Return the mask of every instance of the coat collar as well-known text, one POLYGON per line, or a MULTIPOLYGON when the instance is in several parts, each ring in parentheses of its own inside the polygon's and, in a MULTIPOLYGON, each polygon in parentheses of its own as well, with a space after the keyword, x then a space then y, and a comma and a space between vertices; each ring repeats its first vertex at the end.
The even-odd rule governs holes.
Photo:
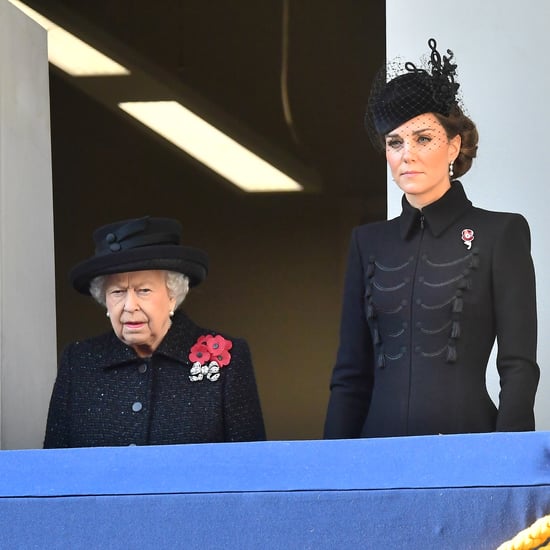
POLYGON ((155 354, 161 354, 180 362, 191 364, 188 356, 192 347, 196 342, 199 336, 205 332, 191 321, 182 311, 176 311, 172 321, 172 325, 165 337, 155 352, 155 354))
MULTIPOLYGON (((153 355, 163 355, 183 364, 191 364, 188 357, 191 348, 202 333, 200 328, 196 325, 181 311, 176 311, 172 321, 172 325, 153 355)), ((100 368, 109 368, 138 363, 143 360, 135 352, 132 348, 121 342, 112 331, 107 337, 104 348, 97 356, 97 363, 100 368)))
POLYGON ((453 181, 449 190, 440 199, 420 210, 411 206, 404 194, 402 198, 402 212, 399 218, 400 222, 400 234, 403 239, 408 238, 414 230, 420 228, 420 219, 423 215, 425 225, 429 229, 433 236, 438 237, 469 208, 473 205, 467 197, 462 185, 459 181, 453 181))

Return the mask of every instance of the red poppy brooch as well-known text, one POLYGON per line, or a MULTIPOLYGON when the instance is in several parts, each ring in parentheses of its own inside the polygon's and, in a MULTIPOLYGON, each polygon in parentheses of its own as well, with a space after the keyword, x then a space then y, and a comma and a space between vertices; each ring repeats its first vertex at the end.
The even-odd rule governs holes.
POLYGON ((220 375, 220 369, 229 364, 231 357, 229 351, 232 347, 232 342, 219 335, 202 335, 191 348, 189 358, 192 363, 189 379, 193 382, 200 381, 205 378, 213 382, 219 379, 220 375))
POLYGON ((461 237, 463 242, 468 249, 469 250, 470 250, 472 245, 472 241, 474 240, 474 231, 471 229, 464 229, 463 228, 461 237))

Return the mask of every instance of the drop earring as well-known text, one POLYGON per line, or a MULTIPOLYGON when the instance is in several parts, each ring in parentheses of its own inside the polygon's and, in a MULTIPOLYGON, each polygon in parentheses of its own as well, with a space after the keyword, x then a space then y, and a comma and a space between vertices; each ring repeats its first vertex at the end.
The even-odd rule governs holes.
POLYGON ((453 171, 454 166, 454 162, 451 162, 449 165, 449 177, 452 178, 454 174, 454 169, 453 171))

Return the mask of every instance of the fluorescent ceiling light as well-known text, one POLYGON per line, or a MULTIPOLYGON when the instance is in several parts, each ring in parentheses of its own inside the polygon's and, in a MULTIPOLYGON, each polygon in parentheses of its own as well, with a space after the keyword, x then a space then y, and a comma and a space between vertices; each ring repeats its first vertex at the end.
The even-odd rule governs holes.
POLYGON ((48 61, 70 75, 79 77, 86 76, 103 76, 126 75, 130 74, 129 70, 116 62, 43 16, 18 0, 8 0, 14 5, 40 25, 46 29, 48 40, 48 61))
POLYGON ((119 103, 120 108, 229 181, 247 192, 301 191, 303 186, 220 131, 176 101, 148 101, 146 102, 127 102, 119 103))
MULTIPOLYGON (((120 108, 229 181, 248 192, 299 191, 303 190, 303 186, 222 132, 175 101, 150 101, 148 102, 126 102, 117 104, 120 108)), ((44 28, 47 32, 48 42, 48 58, 50 62, 71 76, 109 76, 130 74, 129 70, 103 54, 31 8, 19 0, 8 0, 14 5, 44 28)), ((80 84, 87 81, 79 79, 80 84)))

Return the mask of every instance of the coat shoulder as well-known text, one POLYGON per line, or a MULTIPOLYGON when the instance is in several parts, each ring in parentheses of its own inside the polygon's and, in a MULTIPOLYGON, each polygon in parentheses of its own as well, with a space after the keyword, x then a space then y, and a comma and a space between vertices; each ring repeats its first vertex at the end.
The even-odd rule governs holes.
POLYGON ((211 335, 212 336, 220 336, 227 340, 234 342, 243 341, 243 339, 212 328, 208 328, 198 325, 182 312, 179 312, 174 322, 172 331, 175 335, 179 335, 181 340, 185 334, 186 340, 190 340, 194 343, 203 336, 211 335))
POLYGON ((103 349, 109 346, 113 343, 113 340, 118 340, 112 331, 110 331, 99 335, 84 339, 78 339, 67 345, 63 350, 62 355, 78 356, 81 355, 83 356, 95 354, 98 349, 103 349))
POLYGON ((472 207, 470 211, 472 216, 476 217, 481 221, 485 221, 489 223, 496 223, 500 224, 507 223, 523 223, 527 224, 526 218, 520 213, 501 211, 494 211, 476 207, 472 207))
POLYGON ((360 237, 366 236, 385 235, 393 229, 399 230, 399 217, 397 217, 392 219, 373 222, 357 226, 353 230, 353 235, 360 237))
POLYGON ((530 236, 530 228, 527 219, 520 213, 493 211, 475 207, 470 210, 467 223, 475 224, 479 230, 480 229, 487 231, 498 239, 507 237, 514 234, 521 235, 530 236))

